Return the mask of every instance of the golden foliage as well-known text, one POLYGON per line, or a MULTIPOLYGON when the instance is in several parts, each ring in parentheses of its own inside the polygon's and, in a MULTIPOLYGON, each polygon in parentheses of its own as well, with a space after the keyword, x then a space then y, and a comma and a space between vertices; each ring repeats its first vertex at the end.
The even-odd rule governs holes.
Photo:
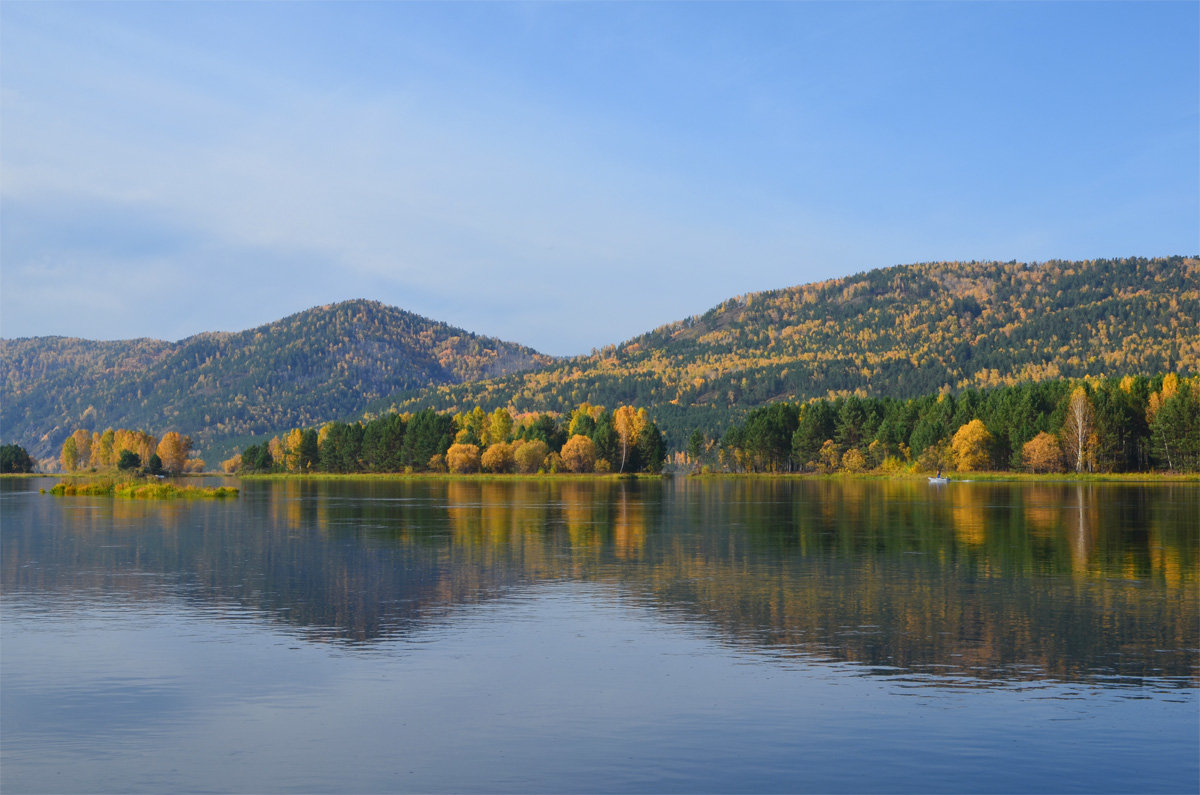
POLYGON ((617 434, 621 449, 621 458, 619 471, 623 473, 625 464, 628 458, 628 452, 631 447, 637 444, 642 430, 649 424, 649 419, 645 409, 638 410, 631 406, 626 405, 618 408, 613 412, 613 427, 617 434))
POLYGON ((491 444, 482 454, 480 458, 480 463, 485 470, 494 473, 510 473, 514 467, 514 452, 513 445, 502 441, 491 444))
POLYGON ((951 440, 951 446, 956 468, 960 471, 976 471, 989 468, 991 461, 991 446, 994 438, 981 420, 975 419, 960 427, 951 440))
POLYGON ((538 440, 531 440, 518 442, 513 453, 513 457, 518 470, 525 474, 532 474, 538 472, 545 462, 549 449, 545 442, 538 440))
POLYGON ((591 439, 580 434, 572 435, 564 445, 560 454, 563 465, 568 471, 579 473, 592 472, 595 466, 596 458, 595 445, 591 439))
POLYGON ((477 472, 481 464, 480 448, 474 444, 457 443, 450 446, 445 455, 445 461, 450 472, 458 474, 467 474, 477 472))
POLYGON ((162 462, 163 469, 173 474, 179 474, 183 472, 192 446, 192 440, 187 436, 182 435, 174 431, 168 431, 163 437, 158 444, 156 452, 162 462))
POLYGON ((851 448, 844 453, 841 460, 841 466, 844 471, 852 473, 859 473, 865 471, 868 467, 868 463, 865 455, 858 448, 851 448))
POLYGON ((1068 402, 1067 413, 1061 433, 1064 453, 1069 466, 1077 472, 1083 471, 1088 465, 1094 448, 1093 437, 1093 412, 1090 400, 1084 387, 1080 385, 1073 390, 1068 402))
POLYGON ((1027 470, 1038 473, 1057 472, 1062 471, 1062 452, 1057 438, 1051 434, 1045 432, 1041 432, 1022 447, 1022 460, 1027 470))

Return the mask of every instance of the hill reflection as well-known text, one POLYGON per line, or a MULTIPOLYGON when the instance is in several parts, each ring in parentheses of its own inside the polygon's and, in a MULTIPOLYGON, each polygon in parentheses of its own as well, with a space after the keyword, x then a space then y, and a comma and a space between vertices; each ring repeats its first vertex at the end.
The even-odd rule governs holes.
POLYGON ((709 628, 720 641, 771 654, 857 663, 888 670, 950 674, 984 682, 1043 678, 1198 686, 1200 489, 1193 486, 958 484, 933 489, 922 483, 737 479, 710 481, 290 481, 246 483, 238 503, 144 502, 19 494, 13 482, 5 483, 2 576, 6 604, 32 610, 45 599, 181 599, 205 613, 265 617, 311 640, 362 644, 411 635, 467 606, 552 580, 610 583, 625 597, 709 628))

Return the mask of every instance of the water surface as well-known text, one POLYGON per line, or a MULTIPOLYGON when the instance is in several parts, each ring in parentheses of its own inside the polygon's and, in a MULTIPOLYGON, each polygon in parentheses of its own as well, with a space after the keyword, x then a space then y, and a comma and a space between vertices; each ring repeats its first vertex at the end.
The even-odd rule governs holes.
POLYGON ((1200 784, 1200 574, 1200 487, 1189 485, 927 484, 746 479, 709 481, 248 481, 236 502, 149 502, 38 495, 39 480, 0 481, 2 624, 0 628, 0 786, 5 792, 176 791, 492 791, 1194 792, 1200 784))

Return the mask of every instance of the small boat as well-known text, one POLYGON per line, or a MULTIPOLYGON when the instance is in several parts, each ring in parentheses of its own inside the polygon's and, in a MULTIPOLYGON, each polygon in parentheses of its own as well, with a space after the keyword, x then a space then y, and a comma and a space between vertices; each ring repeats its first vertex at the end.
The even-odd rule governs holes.
POLYGON ((928 480, 930 484, 945 484, 949 482, 948 477, 940 476, 930 476, 928 480))

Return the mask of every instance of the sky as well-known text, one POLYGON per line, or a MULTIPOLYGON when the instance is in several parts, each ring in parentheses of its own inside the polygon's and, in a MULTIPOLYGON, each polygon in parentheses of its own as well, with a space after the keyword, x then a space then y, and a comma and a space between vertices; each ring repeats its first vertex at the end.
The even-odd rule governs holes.
POLYGON ((244 330, 320 304, 365 297, 553 354, 580 354, 706 310, 726 298, 911 262, 954 260, 1033 260, 1200 254, 1200 2, 399 3, 385 2, 5 2, 0 3, 0 337, 182 338, 205 330, 244 330))

